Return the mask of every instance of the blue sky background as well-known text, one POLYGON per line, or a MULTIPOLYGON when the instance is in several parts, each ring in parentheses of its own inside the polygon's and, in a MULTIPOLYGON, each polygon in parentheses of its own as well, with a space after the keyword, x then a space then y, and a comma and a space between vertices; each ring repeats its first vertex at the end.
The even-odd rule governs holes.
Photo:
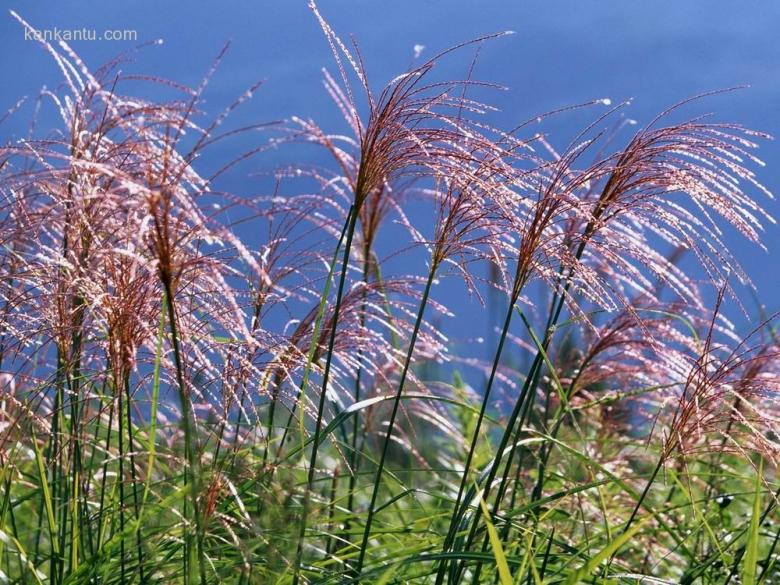
MULTIPOLYGON (((505 128, 549 109, 597 98, 635 99, 626 114, 642 123, 667 106, 697 93, 749 83, 752 88, 712 98, 688 108, 690 115, 716 111, 718 120, 736 122, 780 136, 780 44, 775 40, 780 20, 780 2, 689 1, 547 0, 393 0, 322 0, 319 8, 342 37, 355 36, 364 55, 372 82, 378 87, 412 63, 415 44, 425 45, 425 55, 475 36, 508 29, 518 33, 484 46, 476 77, 509 86, 510 90, 490 96, 502 111, 495 119, 505 128)), ((268 82, 240 116, 256 122, 296 116, 315 118, 324 128, 343 128, 340 116, 322 88, 320 69, 333 66, 329 49, 305 0, 14 0, 3 5, 15 10, 37 28, 137 29, 139 43, 162 37, 164 44, 143 49, 129 70, 166 77, 185 84, 197 85, 225 41, 232 40, 232 49, 206 95, 214 115, 259 78, 268 82)), ((22 28, 4 11, 0 16, 0 109, 4 110, 22 95, 34 95, 43 84, 56 85, 60 79, 56 66, 35 42, 25 41, 22 28)), ((761 298, 770 310, 778 308, 780 228, 768 225, 766 253, 732 236, 727 240, 757 284, 761 298)), ((106 42, 73 42, 74 49, 93 67, 138 43, 106 42)), ((758 154, 769 164, 760 176, 769 189, 780 193, 780 143, 765 143, 758 154)), ((274 154, 256 160, 225 186, 240 193, 253 188, 245 173, 268 169, 286 159, 274 154)), ((553 142, 562 147, 579 127, 570 117, 545 127, 554 134, 553 142)), ((470 53, 444 62, 442 77, 461 77, 469 61, 470 53)), ((21 115, 0 127, 2 141, 23 133, 29 118, 21 115)), ((780 204, 766 201, 769 212, 780 216, 780 204)), ((225 146, 237 155, 242 145, 225 146)), ((232 152, 219 152, 220 159, 227 160, 232 152)))

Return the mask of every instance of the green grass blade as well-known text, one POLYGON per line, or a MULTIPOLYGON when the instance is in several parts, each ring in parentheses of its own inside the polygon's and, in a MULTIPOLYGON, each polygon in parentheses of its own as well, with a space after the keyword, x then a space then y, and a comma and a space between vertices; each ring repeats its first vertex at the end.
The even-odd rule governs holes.
POLYGON ((326 308, 341 247, 345 236, 353 217, 355 210, 351 207, 349 211, 341 234, 329 266, 325 284, 320 298, 315 322, 307 355, 306 363, 300 385, 299 398, 298 418, 299 432, 302 443, 305 438, 304 427, 304 414, 305 394, 308 384, 316 351, 318 345, 326 308))
POLYGON ((57 525, 51 493, 49 488, 43 456, 37 443, 37 440, 33 430, 32 440, 31 442, 35 453, 35 457, 38 471, 40 477, 41 487, 44 499, 44 503, 47 516, 48 527, 51 541, 51 544, 54 554, 59 555, 59 547, 57 533, 57 525))
POLYGON ((636 523, 631 529, 621 534, 618 538, 608 542, 610 543, 594 556, 589 559, 583 567, 572 573, 566 581, 566 585, 575 585, 588 577, 597 569, 600 564, 608 559, 613 555, 637 533, 648 519, 646 518, 636 523))
POLYGON ((741 574, 743 585, 755 585, 757 575, 758 551, 760 532, 762 477, 763 462, 762 460, 756 473, 755 486, 755 491, 752 508, 752 513, 742 573, 741 574))
POLYGON ((30 559, 26 551, 20 542, 14 537, 0 528, 0 542, 13 546, 16 550, 21 562, 29 571, 38 585, 43 585, 42 578, 46 577, 37 570, 34 564, 30 559))
POLYGON ((160 382, 160 377, 162 357, 162 346, 165 335, 166 303, 163 299, 159 320, 153 372, 152 391, 152 399, 149 418, 148 457, 145 486, 140 515, 143 515, 144 508, 148 498, 156 455, 156 425, 159 400, 160 382))
POLYGON ((479 499, 479 503, 486 525, 489 537, 490 543, 496 562, 499 578, 501 585, 512 585, 512 579, 504 550, 500 539, 494 525, 491 520, 491 516, 483 499, 480 494, 479 499))

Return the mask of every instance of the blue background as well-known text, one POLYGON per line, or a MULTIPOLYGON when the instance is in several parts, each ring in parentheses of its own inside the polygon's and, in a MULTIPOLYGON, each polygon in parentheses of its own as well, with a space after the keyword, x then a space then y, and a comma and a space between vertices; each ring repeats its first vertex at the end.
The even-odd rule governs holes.
MULTIPOLYGON (((685 110, 691 115, 715 111, 718 120, 736 122, 780 136, 780 45, 776 40, 780 14, 779 2, 574 0, 516 1, 419 0, 321 0, 320 9, 343 39, 353 33, 364 55, 372 84, 377 88, 413 63, 414 44, 425 45, 424 56, 475 36, 508 29, 518 34, 489 43, 482 50, 476 77, 505 85, 511 90, 492 94, 489 99, 502 109, 494 119, 506 128, 546 110, 597 98, 634 99, 626 114, 642 123, 671 104, 701 92, 748 83, 751 88, 705 100, 685 110)), ((74 49, 93 67, 141 42, 164 39, 164 44, 143 49, 126 71, 158 75, 196 86, 227 39, 233 46, 206 94, 211 115, 217 113, 257 79, 268 81, 238 117, 257 122, 296 116, 315 118, 324 128, 343 131, 343 121, 322 87, 321 67, 333 68, 333 61, 321 31, 305 0, 204 1, 200 0, 16 0, 6 4, 38 28, 137 29, 139 42, 73 42, 74 49)), ((21 95, 34 96, 42 85, 55 86, 61 78, 55 64, 36 43, 24 40, 23 29, 6 13, 0 14, 0 108, 10 107, 21 95)), ((780 227, 767 225, 767 253, 731 235, 726 239, 757 285, 761 299, 770 310, 778 308, 780 227)), ((262 191, 261 182, 246 175, 290 160, 284 153, 273 152, 245 165, 222 186, 241 193, 262 191)), ((772 191, 780 191, 779 143, 764 143, 759 154, 769 165, 759 176, 772 191)), ((582 120, 563 117, 547 127, 560 148, 576 133, 582 120)), ((22 112, 0 127, 2 141, 23 135, 29 118, 22 112)), ((466 53, 443 63, 442 77, 462 77, 472 54, 466 53)), ((211 154, 222 162, 242 151, 242 144, 232 143, 211 154)), ((764 201, 771 214, 780 216, 778 203, 764 201)), ((748 294, 745 304, 754 317, 759 312, 748 294)))

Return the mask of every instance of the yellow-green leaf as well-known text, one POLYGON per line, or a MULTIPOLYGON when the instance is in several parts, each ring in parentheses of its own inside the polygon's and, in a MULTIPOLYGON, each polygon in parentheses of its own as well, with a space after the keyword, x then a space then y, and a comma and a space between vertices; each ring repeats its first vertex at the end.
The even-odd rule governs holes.
POLYGON ((761 461, 756 474, 755 485, 755 490, 753 502, 752 513, 742 573, 742 581, 743 585, 755 585, 757 573, 759 537, 760 531, 761 501, 761 486, 763 461, 761 461))
POLYGON ((485 520, 491 546, 496 562, 501 585, 512 585, 512 578, 502 544, 494 526, 490 519, 490 514, 484 501, 480 494, 479 499, 480 507, 485 520))

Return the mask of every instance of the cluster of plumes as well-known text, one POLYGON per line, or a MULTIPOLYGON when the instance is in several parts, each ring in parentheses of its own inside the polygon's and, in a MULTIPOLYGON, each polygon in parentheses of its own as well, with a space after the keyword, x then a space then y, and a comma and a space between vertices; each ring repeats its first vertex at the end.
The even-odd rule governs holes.
POLYGON ((380 227, 390 213, 396 212, 415 240, 427 246, 434 268, 448 261, 459 268, 461 275, 470 283, 473 275, 464 265, 471 259, 483 257, 497 245, 493 201, 509 190, 509 184, 517 174, 512 165, 521 159, 525 144, 476 119, 495 108, 467 96, 469 89, 498 87, 472 79, 473 66, 464 80, 430 81, 438 62, 451 53, 509 33, 501 33, 478 38, 443 51, 392 80, 376 95, 372 90, 357 45, 352 52, 326 22, 313 2, 309 4, 318 19, 333 52, 341 81, 324 71, 325 87, 344 117, 352 135, 326 133, 313 121, 294 118, 298 130, 292 136, 324 147, 333 157, 338 171, 322 181, 338 198, 353 206, 360 222, 362 243, 357 248, 364 264, 372 265, 372 247, 380 227), (434 202, 435 212, 431 235, 426 235, 418 222, 407 218, 400 203, 411 193, 421 193, 434 202), (364 97, 365 116, 361 116, 361 106, 350 81, 350 74, 354 75, 364 97))
MULTIPOLYGON (((750 451, 759 452, 776 462, 779 447, 780 419, 776 399, 780 386, 780 349, 769 318, 746 337, 739 337, 733 326, 719 311, 726 288, 721 289, 714 311, 682 302, 662 303, 645 295, 633 298, 629 307, 601 318, 595 315, 589 327, 567 326, 561 330, 559 339, 551 353, 557 369, 557 378, 566 393, 568 406, 575 412, 601 412, 600 431, 614 436, 659 437, 663 460, 716 450, 744 454, 750 451)), ((554 403, 560 405, 550 379, 546 379, 539 390, 542 394, 552 391, 554 403)))
MULTIPOLYGON (((211 225, 196 203, 208 184, 193 171, 185 157, 177 152, 177 133, 201 131, 189 121, 195 92, 185 99, 161 104, 124 96, 117 91, 127 82, 116 74, 117 60, 92 74, 64 42, 59 47, 43 42, 66 80, 59 91, 42 91, 38 104, 46 116, 48 103, 53 103, 62 127, 40 138, 34 134, 1 148, 3 160, 2 194, 3 286, 5 346, 3 368, 18 378, 17 388, 32 404, 40 400, 51 409, 51 385, 65 384, 70 394, 87 412, 102 378, 104 387, 121 393, 133 372, 148 373, 137 361, 142 352, 154 355, 166 278, 180 301, 182 339, 186 341, 193 371, 214 369, 208 353, 220 347, 207 341, 215 332, 226 328, 247 339, 232 291, 224 284, 226 267, 210 250, 225 246, 223 230, 211 225), (205 323, 196 312, 210 306, 209 320, 205 323)), ((170 366, 166 351, 163 361, 170 366)))
MULTIPOLYGON (((118 74, 119 59, 92 73, 66 43, 41 43, 60 69, 66 83, 57 91, 42 91, 38 109, 53 102, 62 129, 40 138, 31 130, 30 137, 2 147, 3 333, 2 366, 16 381, 14 395, 22 396, 44 429, 48 429, 45 414, 54 407, 52 387, 62 383, 88 413, 99 382, 116 394, 129 384, 142 389, 153 374, 160 339, 163 386, 178 385, 166 298, 172 298, 186 389, 198 412, 214 413, 223 425, 221 436, 230 437, 229 412, 239 409, 244 420, 258 418, 257 406, 266 397, 280 397, 291 406, 296 402, 301 372, 309 367, 319 375, 331 330, 337 326, 331 402, 343 408, 349 401, 348 381, 361 369, 375 388, 385 387, 396 374, 418 293, 416 277, 382 278, 371 249, 380 225, 393 210, 402 213, 394 194, 429 178, 434 185, 439 219, 433 239, 421 237, 438 265, 467 250, 476 253, 490 228, 487 198, 510 174, 506 145, 485 135, 463 114, 486 111, 488 107, 466 98, 464 91, 476 81, 422 83, 442 54, 389 83, 376 100, 368 87, 365 73, 322 19, 321 23, 335 53, 346 55, 368 98, 367 122, 361 120, 342 62, 338 62, 345 90, 326 74, 326 84, 357 138, 326 135, 310 122, 292 119, 297 128, 270 143, 301 138, 327 146, 343 173, 324 178, 315 168, 296 173, 320 180, 319 192, 292 197, 271 196, 248 199, 214 191, 214 180, 237 163, 233 160, 206 178, 191 165, 209 145, 264 125, 217 132, 229 114, 251 96, 255 86, 207 126, 198 125, 200 99, 216 66, 194 91, 160 79, 140 79, 164 86, 181 97, 164 103, 122 95, 122 90, 134 79, 118 74), (328 303, 319 337, 313 341, 319 296, 325 283, 329 254, 339 234, 333 210, 346 214, 337 197, 352 205, 361 225, 359 253, 365 276, 350 286, 337 319, 328 303), (228 207, 241 217, 240 223, 265 224, 267 240, 249 245, 226 221, 228 207), (306 358, 311 346, 316 347, 312 364, 306 358)), ((437 328, 424 323, 416 356, 420 359, 442 359, 446 342, 437 328)), ((239 156, 238 162, 263 149, 259 147, 239 156)), ((311 413, 311 397, 307 395, 303 407, 311 413)))
MULTIPOLYGON (((532 124, 573 109, 568 107, 529 121, 508 132, 495 131, 486 124, 465 119, 463 113, 483 113, 491 108, 465 97, 471 87, 485 85, 468 78, 459 84, 420 84, 441 55, 393 81, 375 101, 370 92, 361 60, 353 57, 312 5, 330 43, 341 73, 342 86, 326 73, 326 87, 345 117, 356 138, 328 135, 313 123, 298 121, 306 138, 329 149, 341 170, 329 182, 336 192, 359 209, 366 261, 382 218, 394 208, 416 241, 427 243, 433 265, 453 262, 470 285, 476 280, 468 262, 486 259, 499 267, 501 286, 512 305, 519 300, 530 281, 539 279, 566 302, 583 348, 573 374, 564 380, 574 401, 602 400, 605 390, 616 398, 637 394, 647 421, 654 419, 680 450, 716 430, 749 435, 743 442, 770 454, 775 413, 768 403, 777 382, 769 372, 778 365, 776 354, 765 346, 753 357, 717 310, 712 314, 705 299, 710 287, 724 282, 733 299, 732 281, 751 286, 750 280, 722 240, 724 223, 760 247, 764 222, 775 223, 753 195, 772 197, 750 167, 764 165, 752 152, 767 135, 732 124, 711 123, 706 117, 669 123, 691 99, 663 112, 613 152, 613 145, 632 121, 622 118, 623 103, 599 116, 559 154, 546 136, 536 134, 525 141, 517 136, 532 124), (698 379, 704 339, 715 334, 738 349, 727 361, 728 385, 741 388, 737 402, 756 405, 733 412, 710 384, 700 384, 691 402, 689 387, 698 379), (430 238, 404 211, 400 195, 416 191, 428 194, 435 203, 433 233, 430 238), (345 57, 367 94, 369 121, 362 125, 341 58, 345 57), (678 262, 686 254, 696 260, 706 279, 678 262), (419 179, 430 179, 433 184, 413 189, 419 179)), ((606 98, 576 107, 611 106, 606 98)))
MULTIPOLYGON (((394 79, 377 95, 371 90, 359 51, 348 49, 311 4, 336 58, 340 82, 325 72, 325 88, 343 114, 352 135, 328 134, 312 121, 295 118, 271 144, 294 140, 321 145, 333 156, 336 170, 296 169, 293 174, 314 178, 320 188, 312 195, 244 199, 211 190, 214 179, 234 166, 231 161, 207 179, 195 172, 192 163, 207 146, 262 125, 219 133, 228 114, 250 97, 253 88, 206 127, 195 122, 204 85, 194 90, 171 86, 182 98, 159 104, 119 94, 127 81, 115 73, 116 61, 92 74, 67 46, 44 43, 66 79, 62 92, 43 91, 40 100, 53 102, 66 130, 4 146, 0 152, 3 206, 0 211, 2 331, 0 369, 15 376, 17 394, 50 387, 50 381, 106 377, 109 385, 122 386, 131 375, 150 376, 165 297, 174 297, 188 393, 196 403, 208 404, 226 422, 232 408, 253 419, 260 396, 282 397, 290 406, 296 401, 300 375, 309 366, 318 375, 332 328, 337 327, 331 402, 344 408, 351 400, 350 386, 357 371, 366 372, 377 389, 397 375, 417 294, 414 277, 383 278, 374 245, 382 225, 393 215, 427 251, 432 269, 450 263, 476 292, 476 259, 498 266, 501 286, 513 305, 535 279, 561 297, 582 328, 584 347, 576 373, 567 378, 574 399, 602 386, 658 386, 681 401, 671 423, 677 446, 692 443, 694 434, 715 427, 728 401, 712 399, 709 411, 696 396, 737 395, 729 416, 743 428, 757 429, 756 417, 773 390, 769 374, 778 362, 770 349, 747 355, 743 344, 721 362, 681 325, 680 311, 697 326, 706 310, 699 282, 665 253, 669 249, 691 250, 711 281, 747 277, 724 245, 720 223, 728 223, 752 242, 761 244, 761 222, 771 220, 748 191, 768 193, 757 181, 749 165, 762 163, 751 154, 761 133, 699 119, 662 126, 678 109, 666 111, 614 153, 607 152, 619 134, 601 128, 622 114, 622 105, 597 118, 559 154, 544 135, 518 138, 537 118, 504 133, 478 119, 493 108, 466 95, 492 86, 467 76, 461 81, 430 81, 437 62, 454 50, 484 42, 489 36, 449 49, 394 79), (318 339, 313 339, 319 298, 347 208, 359 224, 354 249, 362 275, 351 279, 337 320, 328 304, 318 339), (223 211, 238 208, 242 223, 264 221, 266 240, 252 245, 237 235, 223 211), (421 194, 434 203, 429 226, 407 213, 406 197, 421 194), (603 324, 591 316, 593 307, 617 315, 603 324), (358 79, 365 115, 349 80, 358 79)), ((446 340, 435 327, 425 324, 416 358, 442 359, 446 340)), ((162 352, 163 376, 176 384, 169 335, 162 352)), ((262 150, 260 146, 239 156, 240 161, 262 150)), ((585 105, 610 106, 607 99, 585 105)), ((50 392, 39 398, 49 405, 50 392)))
MULTIPOLYGON (((236 164, 233 160, 205 179, 191 165, 207 147, 226 138, 266 127, 260 125, 219 132, 228 114, 250 97, 254 87, 207 126, 198 125, 200 99, 213 70, 194 91, 162 80, 142 78, 178 95, 169 102, 152 102, 120 93, 137 79, 118 74, 119 59, 92 73, 65 43, 42 43, 59 67, 66 82, 56 91, 42 90, 36 107, 46 115, 52 102, 62 128, 40 138, 32 128, 29 137, 1 147, 2 205, 0 212, 2 333, 0 367, 14 384, 2 384, 3 396, 47 431, 51 426, 47 414, 55 406, 53 388, 61 385, 87 416, 101 415, 104 403, 98 391, 122 392, 127 384, 149 391, 160 340, 163 388, 178 385, 166 297, 173 298, 187 394, 200 412, 208 412, 224 422, 239 408, 245 420, 257 415, 256 407, 275 391, 274 379, 294 387, 304 367, 314 319, 289 317, 306 311, 319 300, 334 243, 332 222, 318 212, 329 204, 320 196, 237 198, 211 189, 215 178, 236 164), (228 208, 245 222, 267 226, 267 240, 249 245, 226 219, 228 208)), ((336 357, 349 371, 356 346, 362 346, 365 363, 375 363, 377 370, 396 359, 394 349, 380 332, 389 328, 402 336, 406 327, 403 313, 390 320, 386 311, 405 305, 397 299, 413 292, 408 282, 382 282, 349 293, 366 302, 348 301, 347 319, 340 319, 336 357), (358 304, 367 304, 367 318, 355 319, 358 304)), ((240 161, 263 149, 262 145, 240 155, 240 161)), ((175 401, 164 400, 163 408, 176 412, 175 401)), ((442 344, 429 335, 433 348, 442 344)))
POLYGON ((673 403, 667 407, 669 420, 665 438, 663 456, 670 457, 701 452, 713 452, 712 440, 718 438, 721 450, 744 454, 750 451, 762 452, 772 461, 776 461, 780 448, 780 414, 776 405, 780 384, 780 346, 773 330, 764 323, 745 337, 729 343, 718 339, 715 323, 722 298, 722 291, 716 304, 715 314, 697 354, 690 356, 688 373, 673 403))
POLYGON ((703 118, 661 127, 683 104, 678 104, 635 134, 624 147, 611 154, 604 154, 615 134, 601 129, 601 122, 620 113, 621 106, 613 109, 577 137, 561 155, 557 153, 542 135, 536 141, 554 157, 550 163, 541 163, 532 176, 522 175, 525 183, 536 182, 535 195, 507 201, 500 206, 513 238, 508 245, 522 283, 539 276, 556 289, 561 281, 568 282, 569 307, 581 316, 575 296, 607 310, 630 306, 630 298, 637 294, 648 295, 658 278, 681 300, 702 307, 695 279, 664 257, 665 249, 691 250, 712 282, 719 282, 734 274, 746 285, 750 280, 724 245, 719 217, 755 244, 761 245, 762 221, 774 222, 750 193, 751 189, 772 197, 758 181, 748 164, 764 164, 750 152, 765 135, 736 125, 708 123, 703 118), (580 161, 598 148, 594 161, 581 167, 580 161))
MULTIPOLYGON (((724 223, 761 248, 762 222, 775 223, 753 196, 772 196, 756 179, 750 165, 764 165, 750 152, 765 135, 736 125, 708 123, 703 118, 662 126, 684 103, 658 116, 612 154, 608 150, 618 133, 601 129, 602 122, 620 113, 621 105, 601 117, 559 154, 541 134, 528 144, 539 145, 553 157, 548 163, 540 157, 534 171, 520 175, 524 188, 495 202, 504 226, 500 283, 511 304, 519 299, 530 281, 539 279, 565 304, 574 320, 566 328, 576 334, 556 341, 559 373, 574 398, 585 404, 610 396, 614 399, 640 393, 646 417, 656 417, 677 450, 697 442, 706 446, 705 437, 727 425, 731 432, 746 435, 741 444, 754 446, 771 455, 776 413, 770 400, 777 382, 768 372, 777 367, 777 355, 769 349, 752 348, 748 353, 725 318, 713 318, 706 300, 708 292, 726 282, 724 291, 739 302, 730 284, 753 285, 722 240, 724 223), (729 380, 716 392, 716 380, 701 381, 702 341, 709 329, 737 348, 719 372, 729 380), (755 404, 750 416, 727 413, 734 409, 720 395, 733 387, 743 388, 744 396, 737 402, 755 404), (688 265, 695 259, 701 270, 680 265, 681 254, 688 265), (580 165, 590 151, 596 151, 593 162, 580 165), (711 401, 691 399, 711 394, 711 401), (672 417, 669 404, 680 408, 672 417)), ((532 353, 537 350, 529 340, 519 343, 532 353)), ((548 325, 555 323, 554 309, 549 308, 548 325)), ((626 121, 617 121, 618 130, 626 126, 626 121)))

